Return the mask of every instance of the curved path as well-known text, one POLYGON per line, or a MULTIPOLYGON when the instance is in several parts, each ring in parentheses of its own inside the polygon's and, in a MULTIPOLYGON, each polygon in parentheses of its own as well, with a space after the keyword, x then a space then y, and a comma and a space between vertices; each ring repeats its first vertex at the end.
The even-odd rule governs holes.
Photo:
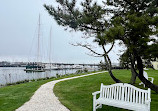
POLYGON ((62 105, 58 99, 53 92, 54 85, 59 82, 62 81, 78 78, 88 76, 97 74, 102 73, 107 71, 103 71, 103 72, 92 73, 90 74, 78 76, 67 78, 62 79, 58 80, 55 80, 47 83, 41 86, 34 94, 28 102, 27 102, 23 105, 17 109, 15 110, 18 111, 71 111, 68 109, 63 105, 62 105))

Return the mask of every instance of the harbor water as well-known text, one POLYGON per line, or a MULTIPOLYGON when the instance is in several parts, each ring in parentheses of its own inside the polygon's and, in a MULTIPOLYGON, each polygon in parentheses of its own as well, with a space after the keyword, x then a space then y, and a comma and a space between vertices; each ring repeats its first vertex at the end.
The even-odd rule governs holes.
POLYGON ((76 69, 59 70, 51 70, 50 72, 50 70, 43 72, 28 72, 24 71, 25 67, 0 67, 0 87, 4 86, 8 84, 12 84, 20 81, 31 80, 35 80, 39 79, 46 78, 56 77, 58 75, 62 75, 75 73, 78 70, 76 69))

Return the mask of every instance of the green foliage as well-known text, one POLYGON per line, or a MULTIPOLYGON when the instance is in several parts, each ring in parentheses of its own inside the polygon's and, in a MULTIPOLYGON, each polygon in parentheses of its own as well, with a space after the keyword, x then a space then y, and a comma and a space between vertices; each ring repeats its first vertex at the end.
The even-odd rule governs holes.
POLYGON ((118 40, 122 41, 125 45, 127 49, 127 51, 120 57, 121 59, 121 63, 127 66, 131 62, 131 58, 134 60, 132 64, 135 64, 135 69, 138 63, 139 65, 140 63, 134 61, 138 60, 135 58, 139 56, 139 57, 147 61, 150 61, 158 57, 158 47, 157 41, 158 35, 157 36, 158 30, 158 14, 157 16, 158 11, 158 7, 157 0, 140 0, 134 1, 136 0, 129 0, 131 1, 126 0, 122 1, 123 0, 118 0, 114 2, 112 0, 110 4, 107 5, 111 6, 115 6, 120 8, 122 10, 114 10, 112 9, 108 12, 114 14, 113 18, 111 20, 111 27, 105 32, 109 38, 113 38, 114 40, 118 40))
POLYGON ((50 15, 52 15, 59 25, 61 25, 65 27, 68 27, 75 30, 84 31, 84 32, 94 34, 95 37, 94 42, 98 42, 98 45, 105 45, 112 42, 116 40, 119 40, 123 42, 131 53, 133 53, 133 50, 136 50, 140 56, 144 56, 145 57, 144 53, 150 52, 151 53, 155 51, 151 51, 152 49, 150 51, 146 51, 150 48, 148 47, 153 48, 148 44, 151 40, 152 42, 156 41, 156 35, 158 31, 157 29, 158 21, 158 17, 157 15, 158 11, 158 7, 157 0, 129 0, 131 1, 126 0, 122 1, 123 0, 111 1, 112 0, 103 1, 103 2, 102 6, 92 0, 85 0, 81 2, 81 6, 77 8, 76 0, 69 1, 67 0, 58 0, 56 1, 60 4, 57 8, 52 6, 44 5, 50 15), (111 15, 109 14, 114 15, 110 20, 107 20, 105 16, 111 15), (118 7, 116 8, 108 8, 107 6, 118 7), (150 35, 155 35, 155 38, 151 38, 150 35))
POLYGON ((97 39, 94 39, 94 42, 96 42, 100 45, 105 45, 109 42, 112 42, 108 40, 104 34, 104 30, 105 32, 108 28, 109 24, 105 17, 103 17, 107 15, 106 12, 107 12, 100 4, 99 6, 97 2, 91 2, 94 0, 85 0, 79 3, 81 4, 79 8, 76 4, 76 1, 73 0, 72 2, 67 0, 62 0, 62 2, 58 0, 56 1, 60 4, 58 5, 60 6, 56 7, 45 5, 44 6, 50 15, 54 17, 54 18, 58 24, 63 26, 66 28, 71 28, 72 30, 79 31, 83 31, 86 35, 89 34, 93 34, 93 36, 97 39), (73 2, 73 7, 72 5, 73 2))
POLYGON ((126 68, 124 69, 129 69, 130 67, 131 60, 130 59, 130 55, 127 49, 126 52, 125 52, 121 55, 119 59, 120 59, 120 63, 121 67, 126 68))
MULTIPOLYGON (((96 1, 92 0, 86 0, 82 1, 80 6, 76 6, 76 1, 63 0, 62 2, 58 0, 59 4, 58 8, 51 6, 44 5, 50 15, 52 15, 59 25, 70 28, 76 31, 82 31, 89 36, 94 36, 94 42, 98 43, 97 45, 101 46, 104 51, 104 59, 109 67, 111 62, 105 49, 104 46, 109 43, 113 43, 117 40, 121 41, 126 47, 128 51, 132 57, 129 59, 133 59, 132 66, 138 66, 139 73, 138 76, 141 75, 143 81, 143 68, 142 59, 150 59, 153 57, 158 57, 158 54, 152 53, 156 50, 158 52, 154 47, 156 47, 158 35, 158 0, 111 0, 103 1, 101 6, 96 1), (110 15, 109 19, 105 18, 110 15)), ((150 88, 158 92, 158 86, 153 86, 153 84, 150 84, 150 88)), ((117 79, 114 78, 115 81, 118 82, 117 79)), ((108 67, 109 71, 112 68, 108 67)), ((148 81, 145 78, 144 81, 148 81)), ((132 68, 136 69, 135 67, 132 68)))
MULTIPOLYGON (((157 9, 157 4, 156 0, 152 0, 150 1, 146 0, 146 1, 139 0, 135 1, 135 0, 128 1, 126 0, 121 2, 121 0, 117 0, 119 1, 115 1, 115 5, 122 8, 122 11, 118 10, 114 10, 111 12, 115 14, 112 20, 111 21, 113 25, 108 32, 107 31, 109 37, 115 37, 115 39, 121 40, 127 47, 128 49, 132 54, 134 49, 137 51, 140 56, 144 56, 144 53, 147 53, 148 48, 149 50, 150 45, 147 44, 154 39, 156 40, 157 36, 155 34, 157 33, 157 27, 158 23, 157 14, 158 13, 157 9), (121 30, 121 34, 117 32, 119 32, 118 28, 119 26, 122 31, 121 30), (149 36, 154 35, 155 35, 155 38, 152 38, 149 36), (121 5, 122 3, 122 6, 121 5)), ((113 5, 114 5, 114 3, 110 4, 113 5)), ((154 51, 149 51, 152 52, 154 51)))
POLYGON ((20 84, 11 86, 7 86, 2 88, 0 88, 0 111, 12 111, 16 109, 22 105, 27 101, 30 99, 30 98, 34 93, 40 86, 41 85, 51 80, 42 80, 40 81, 32 82, 20 84))

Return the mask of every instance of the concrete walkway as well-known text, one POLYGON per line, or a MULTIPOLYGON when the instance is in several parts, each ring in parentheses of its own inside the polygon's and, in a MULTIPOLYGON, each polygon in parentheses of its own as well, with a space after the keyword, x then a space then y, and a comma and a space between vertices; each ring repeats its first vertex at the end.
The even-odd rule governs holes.
POLYGON ((23 105, 17 109, 15 110, 18 111, 71 111, 64 106, 64 104, 63 106, 53 92, 54 85, 59 82, 62 81, 73 79, 77 78, 84 77, 97 74, 105 72, 106 72, 108 71, 104 71, 102 72, 93 73, 85 75, 84 75, 73 77, 57 80, 49 82, 41 86, 34 94, 28 102, 27 102, 23 105))

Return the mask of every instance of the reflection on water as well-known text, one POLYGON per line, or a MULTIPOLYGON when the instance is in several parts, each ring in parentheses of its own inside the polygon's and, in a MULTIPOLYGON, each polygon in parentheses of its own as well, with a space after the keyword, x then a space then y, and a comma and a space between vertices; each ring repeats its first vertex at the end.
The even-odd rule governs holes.
POLYGON ((0 86, 1 86, 11 83, 15 83, 19 81, 30 80, 34 80, 42 78, 45 78, 56 77, 56 74, 62 75, 67 74, 74 73, 78 70, 74 69, 68 70, 56 70, 41 72, 27 72, 27 73, 23 70, 26 68, 22 67, 0 67, 0 86))

